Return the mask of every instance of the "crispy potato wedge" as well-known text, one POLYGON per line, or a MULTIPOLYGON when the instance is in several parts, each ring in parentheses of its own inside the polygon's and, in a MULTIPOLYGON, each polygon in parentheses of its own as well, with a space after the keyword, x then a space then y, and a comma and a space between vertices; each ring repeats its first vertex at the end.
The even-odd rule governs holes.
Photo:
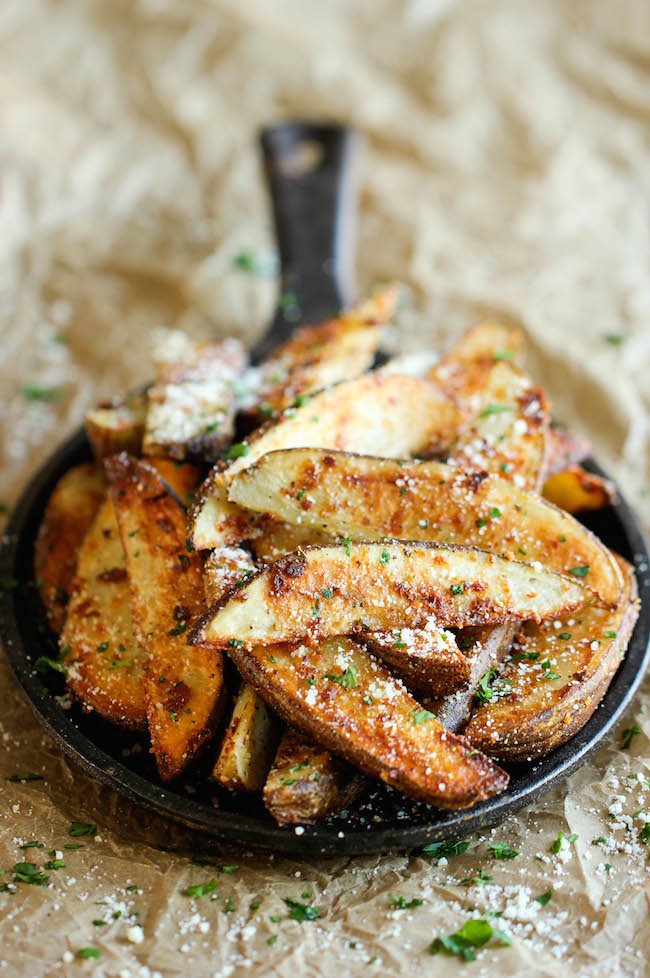
POLYGON ((144 690, 144 680, 147 655, 135 636, 124 554, 112 499, 108 496, 101 505, 81 545, 66 620, 59 642, 67 671, 66 679, 69 690, 87 711, 92 711, 122 726, 133 729, 146 729, 146 706, 144 690))
POLYGON ((476 414, 460 432, 449 462, 457 467, 475 472, 494 472, 497 467, 500 476, 521 488, 538 489, 542 483, 545 469, 546 445, 549 427, 548 401, 541 389, 533 385, 528 378, 507 363, 498 363, 490 369, 489 380, 479 398, 476 414))
POLYGON ((528 492, 499 477, 465 471, 439 462, 404 462, 315 449, 293 449, 269 454, 235 476, 228 492, 239 506, 263 512, 297 527, 302 535, 296 546, 303 545, 307 531, 355 540, 379 540, 390 538, 471 545, 521 561, 542 561, 546 569, 564 573, 587 566, 585 582, 606 604, 616 604, 622 587, 619 567, 601 542, 577 521, 532 492, 528 492))
POLYGON ((145 455, 168 456, 177 459, 196 459, 214 461, 232 437, 235 408, 235 381, 246 365, 247 358, 241 345, 237 340, 227 339, 219 343, 195 343, 182 333, 175 332, 166 340, 164 348, 159 349, 156 359, 157 382, 148 392, 148 404, 142 450, 145 455))
POLYGON ((174 461, 172 459, 151 457, 146 460, 149 464, 174 491, 186 507, 192 503, 199 480, 200 470, 197 466, 191 463, 174 461))
POLYGON ((273 761, 280 734, 280 724, 265 702, 249 684, 243 683, 238 695, 212 774, 212 779, 227 789, 254 792, 262 790, 273 761))
POLYGON ((63 627, 80 546, 106 494, 106 483, 101 468, 91 463, 84 463, 67 471, 57 483, 48 500, 35 543, 34 556, 34 573, 50 627, 58 635, 63 627))
POLYGON ((445 696, 469 680, 471 673, 470 660, 458 649, 453 633, 437 628, 413 629, 404 628, 388 632, 361 633, 360 637, 369 649, 389 667, 393 673, 403 680, 408 689, 423 693, 429 696, 445 696))
POLYGON ((303 733, 289 727, 283 734, 271 769, 266 780, 263 793, 265 807, 278 824, 308 824, 319 821, 339 812, 357 798, 368 782, 363 775, 325 749, 306 739, 303 733))
POLYGON ((124 454, 107 460, 106 465, 126 560, 136 632, 148 655, 144 685, 149 730, 160 777, 166 782, 181 773, 213 736, 215 725, 221 712, 225 690, 222 657, 208 647, 186 644, 186 630, 205 608, 202 562, 199 557, 185 553, 185 512, 180 502, 160 476, 148 465, 124 454))
POLYGON ((518 761, 536 758, 566 742, 586 723, 605 693, 624 654, 639 612, 634 569, 620 558, 625 580, 625 596, 616 609, 608 610, 590 604, 580 612, 579 620, 562 618, 524 626, 513 647, 513 653, 503 665, 491 690, 492 699, 479 707, 466 729, 466 735, 476 747, 500 759, 518 761))
POLYGON ((435 714, 437 718, 446 728, 456 732, 461 731, 469 720, 479 682, 481 678, 503 660, 512 646, 512 642, 519 626, 515 623, 506 623, 502 625, 465 628, 458 631, 456 641, 466 658, 469 666, 469 675, 467 681, 446 695, 442 693, 422 699, 423 706, 435 714))
POLYGON ((607 480, 588 472, 580 466, 574 466, 549 476, 546 480, 543 487, 543 494, 545 498, 563 510, 571 514, 585 511, 601 509, 610 505, 616 497, 616 491, 614 485, 607 480))
MULTIPOLYGON (((230 790, 260 791, 271 766, 279 735, 279 723, 264 702, 252 688, 244 683, 239 691, 212 774, 212 779, 230 790)), ((255 565, 247 552, 240 548, 231 547, 217 549, 209 554, 204 565, 204 584, 208 605, 217 600, 230 588, 242 586, 255 571, 255 565)))
POLYGON ((242 586, 250 576, 255 573, 256 567, 249 553, 241 548, 234 547, 216 549, 208 554, 203 567, 204 590, 207 604, 211 605, 222 597, 230 588, 242 586))
POLYGON ((591 455, 591 447, 588 441, 582 437, 569 432, 561 426, 552 423, 549 432, 547 447, 547 477, 574 466, 579 465, 591 455))
POLYGON ((472 753, 463 739, 448 731, 407 692, 405 688, 385 667, 348 638, 338 637, 322 642, 317 649, 284 645, 268 647, 230 648, 230 655, 242 674, 287 722, 371 776, 377 777, 406 794, 443 808, 467 807, 506 788, 509 776, 479 753, 472 753))
POLYGON ((289 407, 298 399, 326 387, 361 374, 371 366, 380 343, 383 330, 393 315, 397 300, 398 289, 392 285, 354 308, 318 325, 302 327, 260 367, 262 381, 257 404, 252 413, 265 417, 289 407))
POLYGON ((440 628, 521 620, 539 620, 577 609, 591 597, 593 593, 576 580, 472 548, 452 548, 423 543, 353 543, 345 541, 339 546, 310 548, 288 555, 254 575, 242 589, 227 594, 206 613, 193 629, 192 640, 222 648, 240 642, 264 645, 306 639, 311 643, 335 635, 424 627, 432 618, 440 628))
POLYGON ((429 377, 452 396, 463 413, 470 414, 474 411, 476 399, 480 396, 489 382, 493 366, 502 362, 517 362, 523 348, 523 338, 520 330, 496 322, 484 321, 470 328, 461 338, 430 370, 429 377))
POLYGON ((147 407, 147 393, 138 393, 118 397, 100 404, 86 413, 85 420, 85 430, 95 456, 98 460, 125 451, 133 454, 140 454, 144 432, 147 407))
POLYGON ((372 453, 387 457, 417 453, 433 442, 447 443, 457 428, 458 412, 453 402, 430 382, 421 378, 371 373, 350 381, 345 381, 318 393, 301 406, 284 412, 278 420, 262 427, 252 434, 248 442, 234 447, 231 453, 240 453, 225 470, 211 473, 190 513, 188 540, 195 549, 208 549, 245 539, 236 532, 250 535, 251 520, 227 498, 227 487, 233 476, 269 451, 300 446, 333 448, 372 453))

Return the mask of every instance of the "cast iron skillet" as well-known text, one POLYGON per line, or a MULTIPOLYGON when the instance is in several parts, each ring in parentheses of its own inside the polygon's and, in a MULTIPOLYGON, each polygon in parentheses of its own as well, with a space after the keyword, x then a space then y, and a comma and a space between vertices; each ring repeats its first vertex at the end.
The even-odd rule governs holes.
MULTIPOLYGON (((603 700, 588 723, 569 743, 532 764, 506 766, 512 776, 509 791, 465 811, 444 812, 413 802, 380 785, 343 814, 327 823, 298 830, 277 827, 257 800, 216 795, 215 789, 195 772, 186 779, 196 790, 188 797, 183 783, 164 788, 157 781, 154 762, 147 748, 131 753, 137 738, 75 708, 65 711, 53 695, 63 691, 63 678, 56 673, 45 678, 32 667, 36 657, 55 653, 55 641, 45 626, 33 580, 33 546, 44 506, 58 478, 70 467, 91 457, 82 429, 64 443, 31 480, 12 514, 0 554, 0 579, 19 581, 19 586, 0 591, 0 633, 13 673, 34 713, 60 747, 90 775, 140 805, 222 840, 286 853, 367 853, 399 848, 405 849, 483 829, 535 800, 583 764, 614 729, 639 686, 647 660, 650 631, 650 583, 647 548, 637 521, 624 499, 584 520, 606 543, 635 564, 642 609, 628 651, 603 700)), ((349 271, 354 209, 350 173, 355 137, 338 127, 290 124, 264 131, 261 143, 272 196, 282 267, 282 290, 293 298, 281 304, 269 336, 254 351, 259 358, 288 336, 298 321, 314 322, 336 312, 350 297, 349 271)), ((597 465, 590 464, 592 471, 602 474, 597 465)))

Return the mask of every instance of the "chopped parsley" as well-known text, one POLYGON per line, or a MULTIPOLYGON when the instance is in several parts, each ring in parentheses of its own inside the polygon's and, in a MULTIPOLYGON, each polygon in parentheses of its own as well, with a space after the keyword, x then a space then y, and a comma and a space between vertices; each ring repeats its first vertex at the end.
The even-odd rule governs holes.
POLYGON ((340 545, 345 549, 347 557, 351 557, 351 545, 352 541, 349 537, 341 540, 340 545))
POLYGON ((97 830, 96 824, 73 821, 70 826, 68 833, 70 837, 78 837, 95 834, 97 830))
POLYGON ((284 898, 285 903, 289 909, 289 918, 301 922, 317 919, 321 916, 321 911, 317 908, 300 902, 292 898, 284 898))
POLYGON ((625 729, 622 733, 622 738, 621 749, 626 750, 630 748, 633 738, 642 732, 636 724, 630 728, 625 729))
POLYGON ((217 887, 217 881, 215 877, 212 877, 208 882, 196 884, 188 887, 183 891, 185 895, 194 898, 199 898, 214 892, 217 887))
POLYGON ((549 903, 553 896, 553 890, 549 889, 535 898, 535 900, 543 906, 545 906, 549 903))
POLYGON ((590 569, 590 565, 581 565, 570 569, 569 572, 571 575, 583 578, 587 577, 590 569))
POLYGON ((478 700, 482 702, 488 702, 492 700, 494 695, 494 692, 490 686, 492 679, 496 677, 497 673, 496 669, 492 667, 480 680, 477 686, 475 695, 478 700))
POLYGON ((34 668, 39 672, 44 672, 50 669, 65 674, 67 673, 67 668, 65 664, 46 656, 39 656, 34 663, 34 668))
POLYGON ((326 599, 332 599, 334 595, 332 589, 325 587, 321 589, 321 592, 322 596, 326 599))
POLYGON ((450 589, 452 594, 457 595, 464 593, 464 584, 451 584, 450 589))
POLYGON ((34 863, 26 862, 14 864, 12 869, 14 874, 13 882, 21 882, 32 885, 43 886, 49 884, 49 877, 43 872, 38 870, 34 863))
POLYGON ((610 334, 604 334, 603 339, 606 342, 611 345, 619 345, 623 342, 624 336, 621 334, 608 333, 610 334))
POLYGON ((397 909, 411 909, 423 905, 424 901, 418 898, 414 898, 408 902, 402 895, 395 895, 391 893, 389 895, 390 907, 397 909))
POLYGON ((502 514, 498 507, 493 507, 488 511, 488 516, 492 519, 496 519, 501 518, 502 514))
POLYGON ((506 860, 517 858, 519 854, 517 851, 509 847, 504 843, 496 843, 489 845, 493 858, 497 859, 506 860))
POLYGON ((99 949, 92 947, 88 947, 80 949, 76 952, 76 957, 83 959, 89 959, 93 958, 96 959, 101 957, 101 952, 99 949))
POLYGON ((569 641, 571 638, 571 634, 567 632, 563 632, 559 634, 558 635, 558 639, 566 641, 569 641))
POLYGON ((385 550, 383 550, 380 556, 380 561, 385 564, 389 563, 391 559, 391 555, 385 550))
POLYGON ((43 387, 36 385, 29 384, 22 387, 22 394, 25 399, 30 400, 48 402, 53 402, 59 399, 62 392, 60 387, 43 387))
POLYGON ((496 361, 512 360, 516 355, 516 350, 511 348, 505 348, 493 351, 493 360, 496 361))
POLYGON ((482 867, 475 876, 465 878, 462 880, 460 885, 466 886, 481 885, 486 885, 493 880, 493 876, 485 873, 482 867))
POLYGON ((417 726, 421 725, 428 722, 434 718, 434 714, 424 709, 420 709, 411 712, 412 719, 412 723, 417 726))
POLYGON ((26 772, 18 774, 12 775, 4 778, 5 781, 14 783, 30 781, 43 780, 43 776, 38 775, 30 772, 26 772))
POLYGON ((307 490, 305 489, 307 488, 303 488, 299 490, 299 491, 296 495, 296 500, 301 501, 305 495, 307 490))
POLYGON ((543 671, 545 680, 552 681, 561 678, 560 674, 553 671, 552 666, 550 660, 546 660, 540 664, 543 671))
POLYGON ((435 858, 447 858, 461 854, 467 851, 470 845, 469 840, 443 840, 443 841, 432 843, 423 848, 422 852, 427 854, 435 858))
POLYGON ((436 938, 430 945, 431 955, 441 952, 451 955, 455 955, 469 962, 475 960, 476 956, 474 951, 484 946, 493 938, 502 946, 510 946, 512 942, 511 938, 499 929, 492 926, 487 920, 477 919, 470 919, 455 933, 436 938))
POLYGON ((535 661, 539 659, 541 654, 538 652, 518 652, 512 654, 512 659, 516 661, 535 661))
POLYGON ((231 647, 238 648, 242 648, 245 644, 244 640, 240 640, 233 638, 229 640, 229 644, 231 647))
POLYGON ((345 688, 356 688, 357 684, 357 668, 353 665, 349 665, 342 674, 338 675, 332 674, 325 674, 325 678, 329 679, 345 688))
POLYGON ((181 635, 186 631, 187 627, 187 622, 181 620, 176 626, 170 629, 167 633, 168 637, 181 635))
POLYGON ((226 459, 231 460, 243 457, 249 454, 250 449, 249 445, 244 442, 232 444, 226 454, 226 459))
POLYGON ((492 403, 488 405, 480 414, 479 417, 483 418, 511 411, 514 409, 511 406, 492 403))

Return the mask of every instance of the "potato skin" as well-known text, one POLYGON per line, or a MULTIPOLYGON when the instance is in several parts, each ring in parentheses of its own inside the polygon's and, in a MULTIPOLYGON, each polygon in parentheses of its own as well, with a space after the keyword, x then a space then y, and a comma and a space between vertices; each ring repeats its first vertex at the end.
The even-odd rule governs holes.
POLYGON ((79 548, 106 494, 107 486, 101 467, 91 463, 84 463, 67 471, 58 482, 48 501, 35 543, 34 564, 35 575, 50 627, 57 635, 63 629, 79 548))
POLYGON ((569 627, 571 636, 577 645, 566 644, 566 650, 557 651, 547 638, 556 631, 553 622, 525 626, 513 649, 524 655, 538 655, 538 660, 508 661, 500 675, 501 680, 511 680, 511 692, 478 708, 465 730, 465 735, 476 748, 497 759, 505 761, 524 761, 542 756, 565 743, 586 724, 604 695, 622 659, 639 613, 636 581, 633 568, 618 557, 625 581, 625 596, 615 611, 589 606, 580 612, 580 621, 569 627), (546 657, 557 671, 558 679, 548 682, 538 664, 546 657), (590 648, 594 639, 598 643, 596 651, 590 648))
POLYGON ((325 749, 306 739, 303 734, 289 726, 284 732, 271 769, 264 784, 264 805, 279 825, 294 824, 308 824, 323 820, 340 811, 357 798, 367 783, 366 779, 357 771, 325 749))

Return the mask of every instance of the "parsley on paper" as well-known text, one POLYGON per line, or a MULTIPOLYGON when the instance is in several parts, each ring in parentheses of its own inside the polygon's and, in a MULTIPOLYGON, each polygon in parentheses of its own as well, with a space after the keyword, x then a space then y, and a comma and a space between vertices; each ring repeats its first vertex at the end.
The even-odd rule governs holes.
POLYGON ((475 960, 476 956, 474 951, 484 946, 493 938, 502 946, 510 946, 512 942, 511 938, 499 929, 492 926, 487 920, 472 919, 467 921, 456 933, 435 938, 430 947, 431 954, 436 954, 440 952, 460 957, 469 962, 475 960))
POLYGON ((519 854, 516 850, 510 848, 504 843, 495 843, 489 845, 493 858, 497 859, 508 860, 517 858, 519 854))
POLYGON ((630 748, 633 738, 642 732, 636 724, 633 727, 625 729, 622 733, 622 738, 621 749, 626 750, 630 748))
POLYGON ((395 895, 391 893, 389 896, 389 904, 392 908, 399 909, 411 909, 423 905, 424 901, 418 898, 414 898, 408 902, 402 895, 395 895))
POLYGON ((449 858, 463 853, 467 851, 470 845, 469 841, 465 840, 458 840, 456 841, 448 840, 432 843, 424 847, 422 852, 430 855, 435 858, 449 858))
POLYGON ((545 906, 549 903, 553 896, 553 891, 554 890, 550 889, 534 898, 535 900, 543 906, 545 906))
POLYGON ((317 908, 300 902, 292 898, 284 898, 285 903, 289 909, 289 918, 301 922, 317 919, 321 916, 321 911, 317 908))
POLYGON ((96 833, 97 828, 96 824, 73 821, 70 826, 68 834, 73 837, 77 837, 94 834, 96 833))
POLYGON ((26 772, 24 773, 16 774, 11 776, 5 777, 4 780, 8 782, 13 782, 13 783, 30 781, 43 780, 43 776, 38 775, 30 772, 26 772))
POLYGON ((193 898, 199 898, 213 892, 217 886, 217 881, 215 877, 213 877, 206 883, 196 884, 188 887, 184 890, 184 894, 193 898))

